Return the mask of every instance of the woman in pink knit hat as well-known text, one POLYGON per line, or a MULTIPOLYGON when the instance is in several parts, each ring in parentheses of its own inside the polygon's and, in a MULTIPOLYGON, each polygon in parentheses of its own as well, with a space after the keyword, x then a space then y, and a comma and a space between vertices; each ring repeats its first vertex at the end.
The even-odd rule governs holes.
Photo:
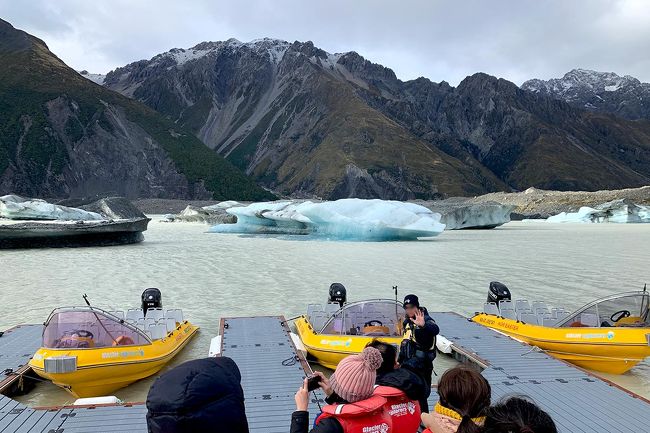
MULTIPOLYGON (((323 377, 319 385, 326 391, 330 391, 339 396, 340 401, 323 407, 322 412, 317 418, 311 433, 355 433, 359 432, 386 433, 392 433, 390 417, 384 407, 386 399, 380 396, 373 396, 377 370, 381 365, 383 360, 380 352, 376 348, 367 347, 358 355, 352 355, 347 357, 340 362, 329 380, 323 377)), ((309 415, 308 411, 309 395, 307 387, 307 379, 305 379, 302 386, 295 395, 296 409, 292 416, 290 433, 307 433, 309 429, 309 415)))

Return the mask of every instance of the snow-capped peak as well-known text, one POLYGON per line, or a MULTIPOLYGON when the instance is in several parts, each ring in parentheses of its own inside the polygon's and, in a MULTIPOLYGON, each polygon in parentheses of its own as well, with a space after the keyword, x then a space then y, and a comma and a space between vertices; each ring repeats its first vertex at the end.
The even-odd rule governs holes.
POLYGON ((78 71, 79 74, 88 79, 96 83, 96 84, 103 85, 104 81, 106 77, 106 74, 96 74, 90 73, 86 70, 81 70, 83 71, 78 71))

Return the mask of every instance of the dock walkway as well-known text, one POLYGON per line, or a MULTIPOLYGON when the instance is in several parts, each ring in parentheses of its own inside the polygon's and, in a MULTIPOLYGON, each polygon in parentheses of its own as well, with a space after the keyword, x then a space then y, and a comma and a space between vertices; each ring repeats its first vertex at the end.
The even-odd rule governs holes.
POLYGON ((441 334, 454 343, 453 351, 458 355, 471 357, 473 361, 486 366, 482 373, 491 384, 494 402, 505 396, 522 395, 530 397, 545 410, 549 412, 562 433, 629 433, 650 432, 650 402, 572 365, 535 350, 530 346, 475 323, 455 313, 433 313, 433 317, 441 328, 441 334))

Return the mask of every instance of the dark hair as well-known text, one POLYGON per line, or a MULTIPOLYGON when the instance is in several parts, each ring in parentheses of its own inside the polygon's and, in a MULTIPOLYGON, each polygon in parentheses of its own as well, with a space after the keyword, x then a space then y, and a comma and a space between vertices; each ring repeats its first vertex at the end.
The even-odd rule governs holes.
POLYGON ((477 371, 465 366, 458 366, 445 372, 439 380, 437 389, 440 398, 439 401, 441 405, 458 413, 462 418, 461 422, 456 433, 480 433, 482 428, 475 424, 472 418, 484 416, 487 409, 489 408, 491 400, 491 388, 487 380, 477 371))
POLYGON ((377 349, 381 353, 383 361, 377 372, 378 376, 379 375, 385 374, 394 370, 397 357, 397 350, 395 346, 391 344, 383 342, 374 338, 373 340, 366 345, 366 347, 372 347, 377 349))
POLYGON ((502 433, 506 432, 519 433, 557 433, 557 429, 555 424, 551 417, 534 403, 526 398, 518 397, 512 397, 488 409, 483 432, 486 433, 502 433))

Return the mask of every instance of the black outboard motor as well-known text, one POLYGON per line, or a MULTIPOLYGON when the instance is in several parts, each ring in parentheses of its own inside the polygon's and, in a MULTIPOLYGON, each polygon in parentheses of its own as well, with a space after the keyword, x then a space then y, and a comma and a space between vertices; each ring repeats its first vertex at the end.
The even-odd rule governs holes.
POLYGON ((496 281, 490 282, 488 294, 487 302, 493 302, 499 305, 499 301, 506 300, 511 300, 511 294, 509 289, 503 284, 496 281))
POLYGON ((345 287, 340 283, 331 283, 329 290, 329 294, 328 303, 339 303, 340 306, 343 307, 347 300, 347 292, 345 287))
POLYGON ((162 308, 162 295, 159 289, 155 288, 148 288, 143 291, 141 298, 142 298, 142 309, 144 314, 146 315, 147 310, 151 308, 162 308))

